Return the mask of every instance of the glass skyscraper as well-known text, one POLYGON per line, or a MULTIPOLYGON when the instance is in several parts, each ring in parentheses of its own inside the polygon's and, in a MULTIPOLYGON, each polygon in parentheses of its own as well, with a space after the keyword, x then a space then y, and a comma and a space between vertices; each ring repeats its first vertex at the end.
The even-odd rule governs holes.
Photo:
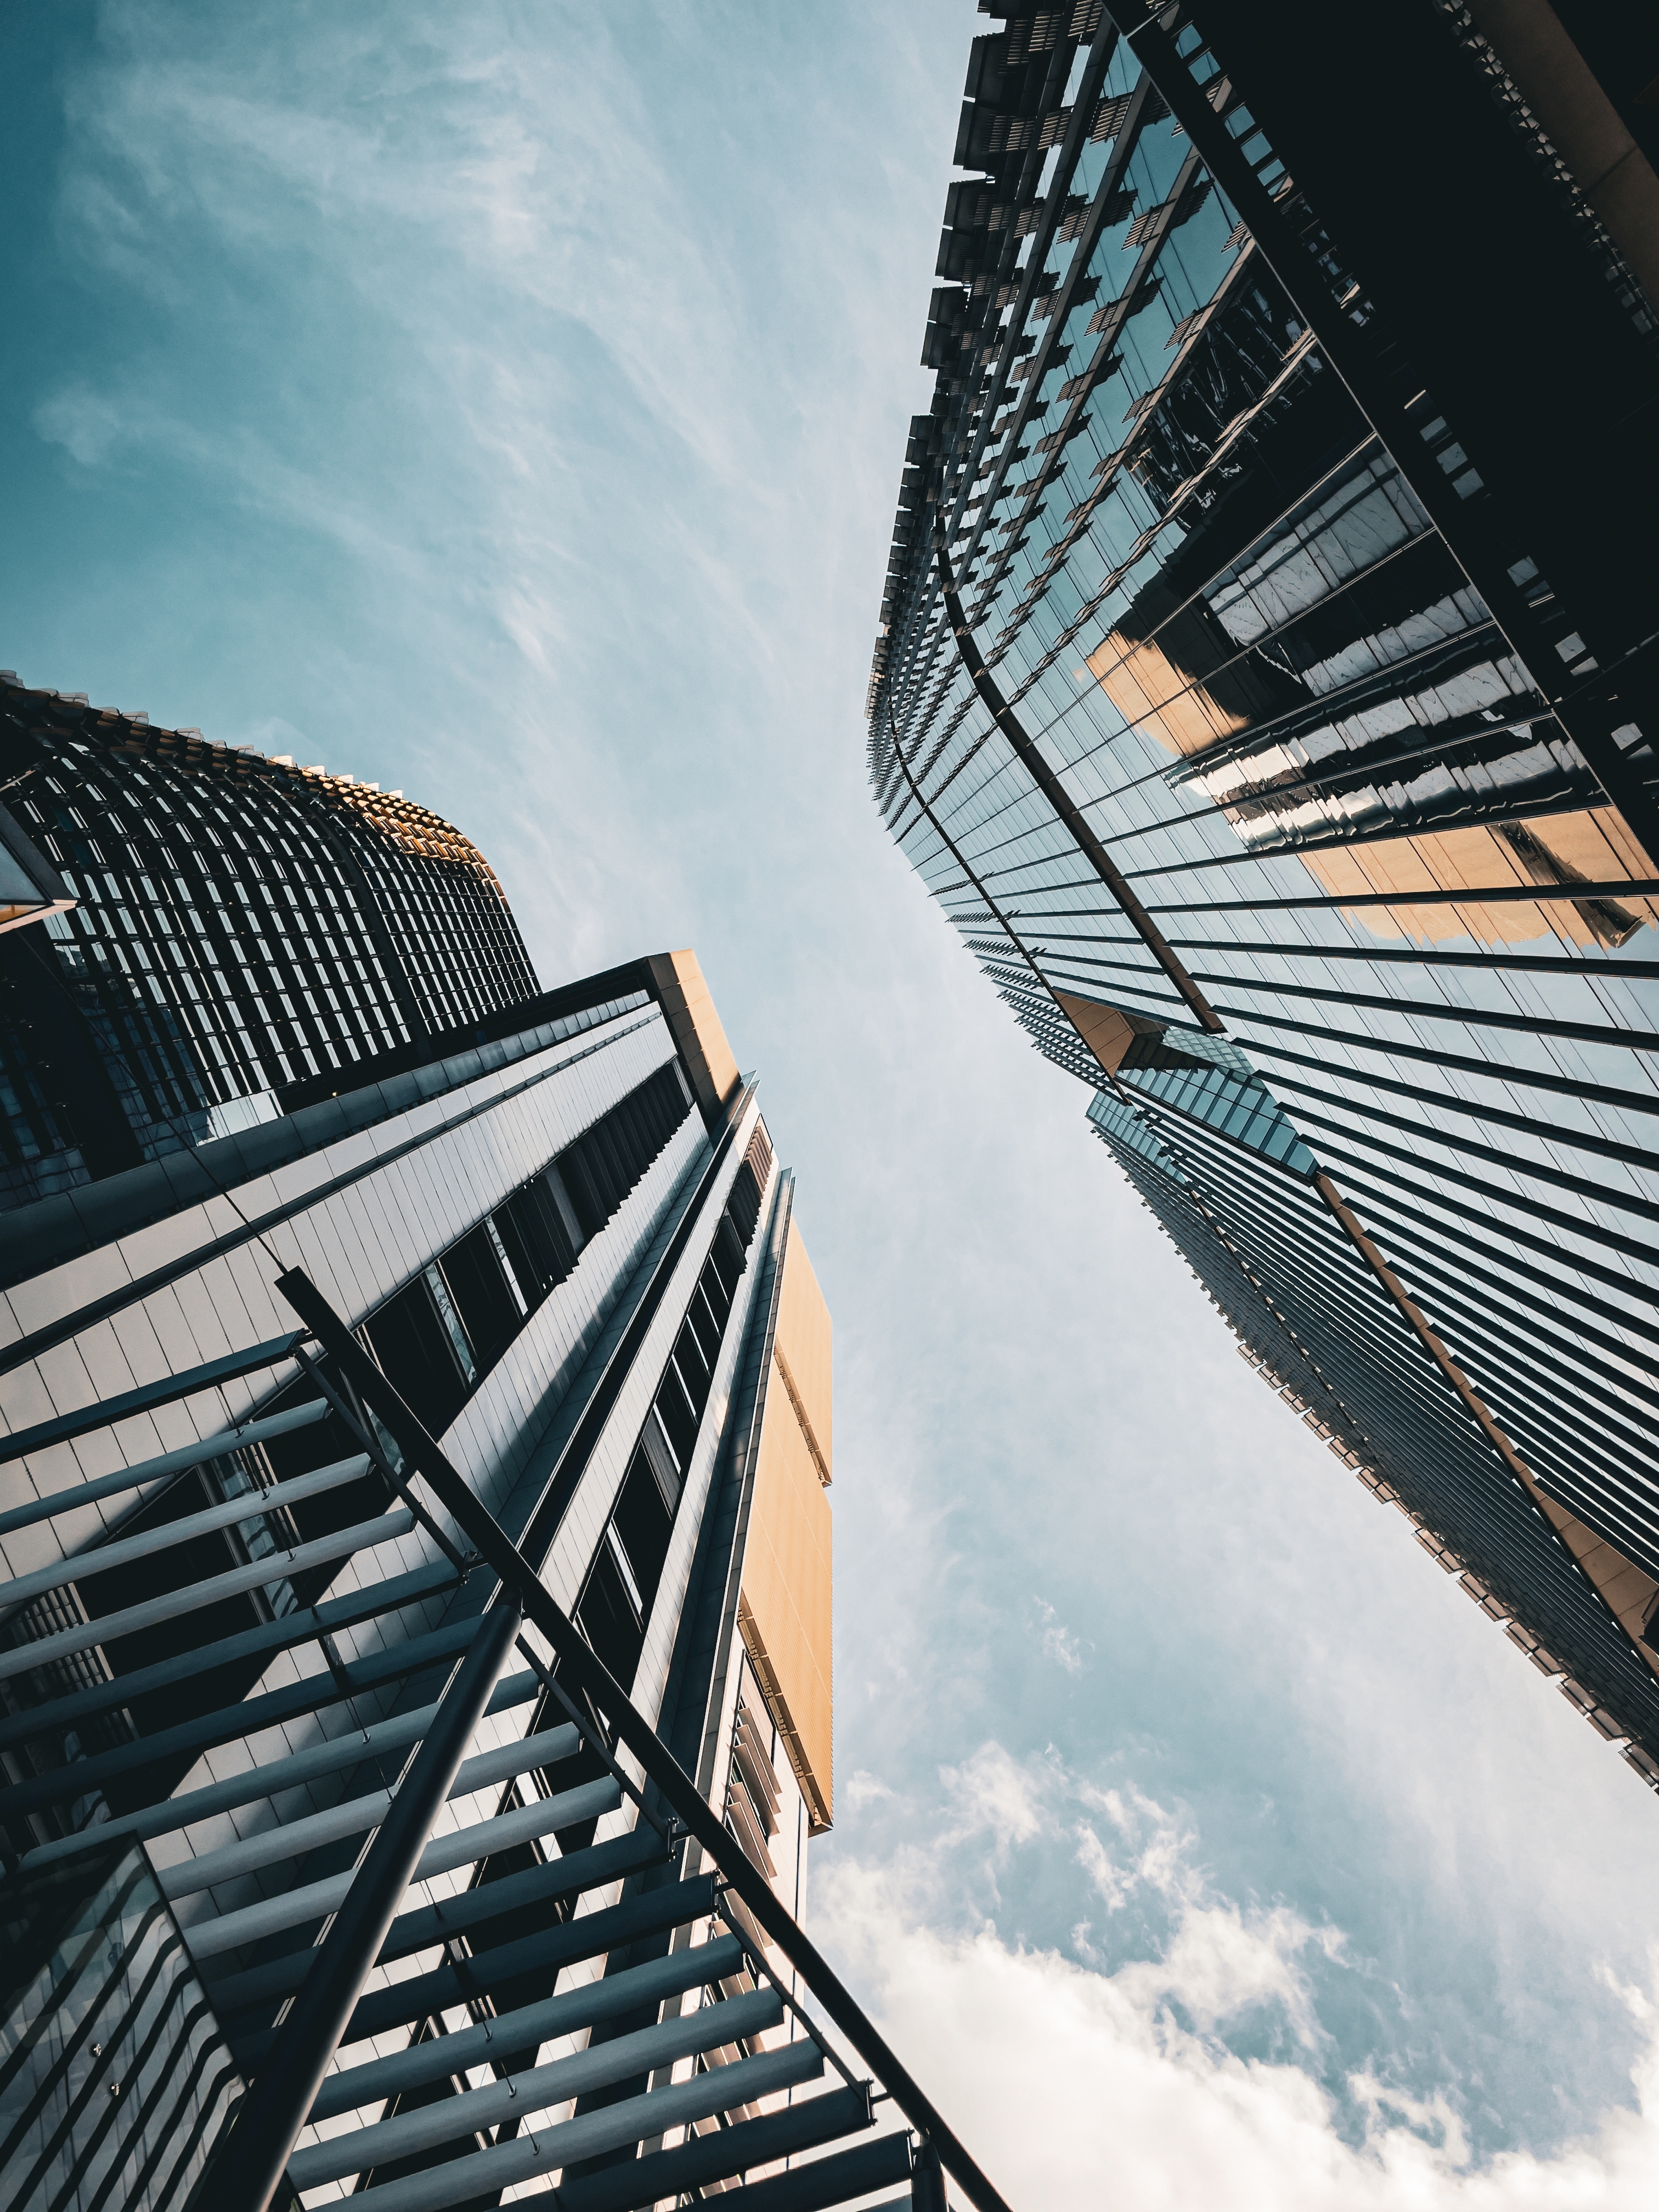
POLYGON ((397 791, 225 745, 50 692, 27 690, 0 671, 0 836, 61 887, 45 927, 0 934, 0 1207, 64 1191, 279 1114, 286 1102, 348 1086, 362 1063, 399 1049, 418 1058, 538 989, 501 885, 474 846, 448 823, 397 791))
POLYGON ((911 428, 869 696, 871 776, 882 817, 1036 1045, 1091 1090, 1090 1120, 1262 1373, 1650 1783, 1659 1781, 1659 1484, 1653 1348, 1659 1344, 1659 963, 1653 566, 1638 524, 1659 488, 1659 31, 1567 0, 1420 0, 1383 15, 1278 0, 1246 9, 1084 0, 1072 9, 1006 9, 973 46, 924 348, 936 395, 911 428))
POLYGON ((493 876, 465 839, 422 811, 243 753, 222 758, 38 692, 12 702, 43 762, 11 796, 36 854, 30 958, 58 957, 88 1041, 59 1133, 64 1182, 0 1214, 0 2197, 11 2208, 318 2205, 372 2185, 386 2212, 424 2212, 550 2191, 574 2212, 611 2212, 720 2191, 763 2212, 846 2203, 897 2188, 939 2212, 941 2158, 983 2212, 1002 2203, 804 1936, 810 1841, 832 1821, 832 1327, 753 1080, 741 1076, 693 954, 674 951, 541 993, 493 876), (118 1093, 138 1157, 71 1162, 89 1054, 125 1066, 176 1047, 159 1113, 118 1093), (234 1033, 270 1111, 152 1145, 234 1033), (72 899, 70 933, 46 939, 55 869, 72 899))

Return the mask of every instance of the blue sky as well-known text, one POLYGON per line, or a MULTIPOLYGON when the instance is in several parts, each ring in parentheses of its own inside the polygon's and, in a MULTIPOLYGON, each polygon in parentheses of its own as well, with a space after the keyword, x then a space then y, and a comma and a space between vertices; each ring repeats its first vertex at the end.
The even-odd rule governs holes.
POLYGON ((1617 1759, 1261 1384, 1084 1125, 1085 1094, 1034 1056, 880 832, 865 784, 862 704, 908 416, 928 395, 917 361, 974 9, 968 0, 836 8, 60 5, 0 18, 7 102, 2 659, 25 678, 401 787, 459 822, 492 858, 546 981, 691 942, 800 1186, 798 1212, 837 1322, 837 1826, 813 1861, 815 1924, 1017 2203, 1062 2206, 1635 2206, 1659 2179, 1654 1803, 1617 1759))

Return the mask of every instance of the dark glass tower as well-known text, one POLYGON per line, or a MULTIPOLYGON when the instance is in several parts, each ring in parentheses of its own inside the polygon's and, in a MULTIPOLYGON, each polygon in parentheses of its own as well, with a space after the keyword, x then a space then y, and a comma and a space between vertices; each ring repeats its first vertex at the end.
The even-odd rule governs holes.
POLYGON ((1659 1480, 1653 1351, 1659 1343, 1659 962, 1651 566, 1633 526, 1659 490, 1658 30, 1577 5, 1414 0, 1384 16, 1285 0, 1246 9, 1091 3, 1067 11, 997 9, 1004 27, 975 41, 925 345, 937 392, 912 427, 870 694, 872 775, 882 815, 1036 1044, 1094 1092, 1091 1120, 1265 1373, 1610 1737, 1659 1780, 1659 1480))
POLYGON ((269 1118, 294 1098, 347 1086, 354 1069, 392 1052, 420 1057, 539 988, 501 888, 476 847, 446 822, 393 791, 211 742, 50 692, 27 690, 0 675, 0 779, 16 841, 57 871, 67 905, 41 929, 9 930, 0 940, 0 1206, 25 1204, 269 1118))

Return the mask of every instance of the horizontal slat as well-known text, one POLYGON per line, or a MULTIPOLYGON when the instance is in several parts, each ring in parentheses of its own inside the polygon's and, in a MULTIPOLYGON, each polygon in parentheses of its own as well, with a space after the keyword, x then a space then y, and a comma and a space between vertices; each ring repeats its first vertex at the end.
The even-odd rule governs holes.
POLYGON ((310 2112, 314 2124, 516 2052, 532 2052, 557 2038, 694 1988, 714 1984, 741 1969, 744 1954, 737 1939, 726 1936, 617 1973, 600 1976, 587 1984, 469 2028, 328 2076, 310 2112))
POLYGON ((664 2200, 678 2201, 683 2195, 870 2128, 873 2121, 866 2088, 842 2088, 793 2102, 789 2107, 711 2131, 670 2149, 655 2152, 575 2179, 562 2179, 558 2193, 559 2212, 639 2212, 664 2200))
MULTIPOLYGON (((562 1826, 603 1814, 621 1802, 618 1785, 609 1778, 515 1813, 483 1822, 429 1843, 410 1880, 422 1881, 562 1826)), ((309 1884, 213 1919, 193 1923, 185 1932, 192 1956, 203 1960, 337 1910, 349 1892, 353 1876, 349 1872, 309 1884)))
MULTIPOLYGON (((0 1791, 0 1819, 108 1784, 160 1760, 169 1761, 314 1714, 327 1706, 424 1672, 465 1649, 477 1631, 475 1614, 380 1650, 368 1649, 342 1670, 343 1680, 321 1669, 249 1698, 67 1765, 50 1770, 0 1791)), ((307 1641, 326 1625, 313 1611, 289 1616, 305 1628, 307 1641)), ((57 1711, 52 1705, 33 1709, 41 1715, 57 1711)))
MULTIPOLYGON (((102 1848, 125 1834, 146 1840, 176 1831, 200 1820, 274 1795, 416 1741, 429 1723, 438 1706, 428 1705, 366 1729, 356 1728, 301 1753, 243 1771, 223 1781, 160 1802, 30 1851, 21 1863, 30 1869, 89 1847, 102 1848)), ((527 1670, 500 1682, 485 1710, 487 1717, 534 1700, 540 1689, 539 1677, 527 1670)))
POLYGON ((400 1509, 311 1542, 264 1562, 257 1562, 77 1626, 0 1655, 0 1679, 7 1679, 106 1641, 112 1641, 233 1595, 286 1578, 321 1565, 409 1533, 416 1525, 412 1512, 400 1509))
POLYGON ((474 1862, 481 1856, 502 1852, 563 1827, 599 1818, 621 1804, 622 1794, 617 1782, 608 1777, 472 1826, 429 1842, 413 1877, 420 1881, 474 1862))
MULTIPOLYGON (((437 1903, 419 1906, 397 1917, 377 1957, 380 1966, 410 1956, 499 1917, 534 1911, 539 1927, 550 1901, 613 1881, 641 1868, 665 1863, 666 1848, 653 1829, 643 1826, 602 1844, 577 1850, 437 1903)), ((315 1954, 311 1948, 296 1948, 252 1968, 228 1972, 210 1983, 216 2013, 250 2051, 257 2047, 270 2007, 301 1987, 315 1954), (252 2011, 261 2016, 250 2025, 238 2021, 237 2014, 252 2011)))
POLYGON ((92 1620, 0 1654, 0 1679, 8 1679, 94 1645, 153 1627, 185 1613, 203 1608, 225 1598, 278 1581, 369 1546, 409 1533, 415 1524, 413 1513, 402 1508, 264 1560, 252 1563, 92 1620))
POLYGON ((473 1755, 464 1762, 447 1796, 453 1801, 538 1768, 550 1769, 574 1754, 580 1747, 580 1737, 574 1723, 566 1723, 473 1755))
POLYGON ((199 1465, 205 1460, 292 1432, 323 1419, 330 1410, 325 1401, 318 1401, 224 1431, 0 1514, 0 1535, 141 1486, 149 1481, 199 1465))
POLYGON ((263 1490, 256 1490, 130 1536, 75 1553, 0 1586, 0 1608, 22 1605, 45 1592, 134 1562, 212 1532, 250 1521, 361 1479, 369 1469, 368 1455, 359 1454, 263 1490))
POLYGON ((208 1673, 349 1627, 380 1613, 392 1613, 422 1598, 447 1595, 460 1581, 450 1562, 439 1560, 368 1590, 356 1590, 306 1610, 186 1651, 119 1677, 0 1718, 0 1750, 11 1748, 46 1732, 61 1733, 94 1715, 208 1673))
MULTIPOLYGON (((726 2192, 720 2199, 725 2212, 827 2212, 877 2189, 908 2180, 912 2172, 912 2153, 908 2132, 884 2136, 726 2192)), ((908 2189, 903 2196, 867 2209, 867 2212, 914 2212, 914 2200, 908 2189)))
POLYGON ((0 1438, 0 1464, 81 1436, 284 1361, 306 1340, 307 1331, 299 1330, 74 1411, 0 1438))
POLYGON ((522 2128, 535 2115, 586 2093, 653 2071, 657 2067, 762 2033, 782 2021, 783 2006, 776 1990, 768 1988, 671 2019, 574 2054, 373 2125, 338 2135, 291 2156, 288 2177, 301 2191, 410 2155, 512 2118, 522 2128))
MULTIPOLYGON (((287 1821, 238 1842, 162 1869, 158 1877, 162 1894, 171 1900, 301 1856, 321 1844, 365 1832, 382 1823, 392 1805, 392 1793, 384 1789, 353 1797, 317 1814, 287 1821)), ((568 1724, 464 1761, 447 1796, 452 1801, 491 1784, 572 1755, 580 1741, 574 1725, 568 1724)), ((476 1825, 446 1842, 480 1832, 476 1825)), ((422 1709, 422 1726, 437 1708, 422 1709)), ((544 1805, 554 1808, 562 1801, 551 1798, 544 1805)), ((252 1779, 263 1778, 256 1769, 252 1779)))
MULTIPOLYGON (((340 2041, 343 2049, 532 1976, 544 1976, 550 1988, 559 1971, 627 1943, 706 1917, 714 1906, 714 1878, 706 1875, 644 1892, 533 1935, 426 1972, 410 1975, 361 1996, 340 2041)), ((545 1897, 596 1887, 645 1862, 646 1844, 636 1831, 547 1865, 399 1915, 379 1957, 381 1964, 429 1948, 452 1933, 478 1927, 545 1897)), ((276 2032, 264 2026, 236 2034, 237 2054, 246 2072, 256 2072, 276 2032)), ((262 1966, 235 1973, 211 1984, 216 2005, 225 1990, 243 1990, 260 1984, 270 1968, 262 1966)), ((656 1863, 661 1863, 660 1841, 647 1829, 656 1863)), ((292 1955, 306 1967, 316 1955, 309 1950, 292 1955)), ((288 1985, 299 1987, 303 1971, 288 1985)))
POLYGON ((639 2142, 673 2127, 726 2112, 760 2097, 817 2077, 823 2071, 823 2056, 811 2042, 802 2042, 587 2114, 383 2185, 376 2212, 434 2212, 525 2184, 604 2151, 639 2142))

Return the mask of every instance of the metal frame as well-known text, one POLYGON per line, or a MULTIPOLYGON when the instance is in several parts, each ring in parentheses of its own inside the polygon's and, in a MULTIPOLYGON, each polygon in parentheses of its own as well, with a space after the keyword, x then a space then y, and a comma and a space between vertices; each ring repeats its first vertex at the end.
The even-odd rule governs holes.
POLYGON ((880 2077, 913 2126, 934 2144, 944 2164, 981 2212, 1010 2212, 1006 2203, 732 1836, 684 1771, 581 1636, 519 1551, 301 1269, 280 1276, 277 1288, 393 1437, 407 1462, 509 1589, 580 1686, 609 1717, 618 1737, 764 1933, 783 1950, 835 2027, 880 2077))

